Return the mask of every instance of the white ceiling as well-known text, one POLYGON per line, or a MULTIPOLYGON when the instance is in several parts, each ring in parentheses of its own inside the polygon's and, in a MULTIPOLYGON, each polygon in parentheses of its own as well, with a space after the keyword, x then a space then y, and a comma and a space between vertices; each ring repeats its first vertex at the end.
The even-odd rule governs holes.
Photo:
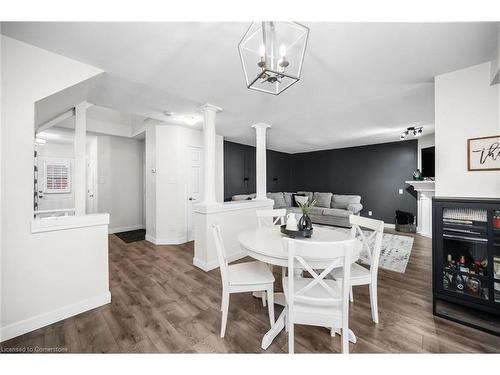
POLYGON ((253 144, 255 137, 250 125, 264 121, 272 126, 268 136, 268 147, 279 151, 298 152, 399 140, 401 129, 414 125, 424 125, 424 133, 433 131, 434 115, 433 76, 488 61, 494 50, 497 24, 489 23, 303 23, 310 27, 310 38, 304 62, 302 80, 278 97, 246 89, 237 49, 237 44, 248 27, 248 23, 2 23, 2 33, 12 37, 101 68, 106 72, 99 95, 99 104, 122 110, 126 108, 139 115, 161 119, 164 109, 182 115, 196 112, 198 106, 208 101, 225 109, 217 118, 217 131, 230 140, 253 144))

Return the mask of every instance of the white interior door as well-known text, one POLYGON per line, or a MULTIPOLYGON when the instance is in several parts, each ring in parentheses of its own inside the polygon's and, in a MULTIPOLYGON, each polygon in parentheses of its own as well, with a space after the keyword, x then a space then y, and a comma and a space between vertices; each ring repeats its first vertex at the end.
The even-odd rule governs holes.
POLYGON ((202 197, 203 177, 203 162, 202 158, 204 149, 196 147, 188 147, 186 160, 188 169, 187 174, 187 200, 188 198, 187 207, 187 237, 188 241, 194 240, 194 221, 193 204, 201 201, 202 197))

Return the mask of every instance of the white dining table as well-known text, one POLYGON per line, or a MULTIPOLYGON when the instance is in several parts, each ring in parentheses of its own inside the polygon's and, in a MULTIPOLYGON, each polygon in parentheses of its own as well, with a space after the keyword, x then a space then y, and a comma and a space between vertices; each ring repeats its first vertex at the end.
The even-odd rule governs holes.
MULTIPOLYGON (((286 236, 281 233, 279 225, 270 227, 262 227, 246 230, 239 234, 238 239, 241 247, 250 257, 272 265, 284 267, 288 267, 288 256, 283 245, 283 238, 286 236)), ((314 227, 311 241, 326 242, 346 241, 351 239, 350 232, 346 233, 325 227, 314 227)), ((279 317, 268 332, 264 335, 261 346, 264 350, 268 348, 274 339, 285 327, 285 310, 283 310, 279 317)), ((322 269, 327 268, 330 262, 324 260, 310 259, 304 259, 315 269, 322 269)), ((284 306, 287 304, 283 293, 274 293, 274 303, 284 306)), ((353 262, 359 259, 362 244, 358 240, 358 245, 353 249, 353 253, 351 258, 353 262)), ((349 329, 349 340, 354 343, 356 342, 356 337, 353 332, 349 329)), ((340 330, 335 331, 340 334, 340 330)))

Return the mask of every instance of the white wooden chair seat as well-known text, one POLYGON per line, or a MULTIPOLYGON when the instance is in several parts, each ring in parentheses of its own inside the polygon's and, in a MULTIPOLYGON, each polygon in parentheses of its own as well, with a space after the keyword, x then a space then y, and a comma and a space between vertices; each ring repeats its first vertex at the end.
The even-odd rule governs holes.
POLYGON ((272 273, 266 264, 258 261, 253 262, 241 263, 230 265, 228 266, 229 280, 229 285, 254 285, 274 283, 275 279, 272 273))
MULTIPOLYGON (((351 274, 351 286, 364 285, 370 282, 371 274, 370 270, 359 264, 353 263, 351 267, 350 276, 351 274)), ((334 269, 330 274, 334 279, 338 280, 342 280, 343 276, 343 272, 342 269, 334 269)))

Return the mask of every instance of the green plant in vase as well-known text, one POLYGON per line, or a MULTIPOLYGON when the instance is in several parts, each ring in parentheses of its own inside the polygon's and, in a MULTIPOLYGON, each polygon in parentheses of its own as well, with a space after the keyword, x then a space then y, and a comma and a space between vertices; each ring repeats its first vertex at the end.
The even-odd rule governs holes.
POLYGON ((298 225, 298 229, 301 230, 311 230, 312 228, 312 222, 309 216, 309 214, 311 210, 315 205, 316 204, 316 200, 312 200, 311 202, 308 201, 304 203, 297 202, 297 203, 300 208, 302 212, 302 216, 299 220, 298 225))

